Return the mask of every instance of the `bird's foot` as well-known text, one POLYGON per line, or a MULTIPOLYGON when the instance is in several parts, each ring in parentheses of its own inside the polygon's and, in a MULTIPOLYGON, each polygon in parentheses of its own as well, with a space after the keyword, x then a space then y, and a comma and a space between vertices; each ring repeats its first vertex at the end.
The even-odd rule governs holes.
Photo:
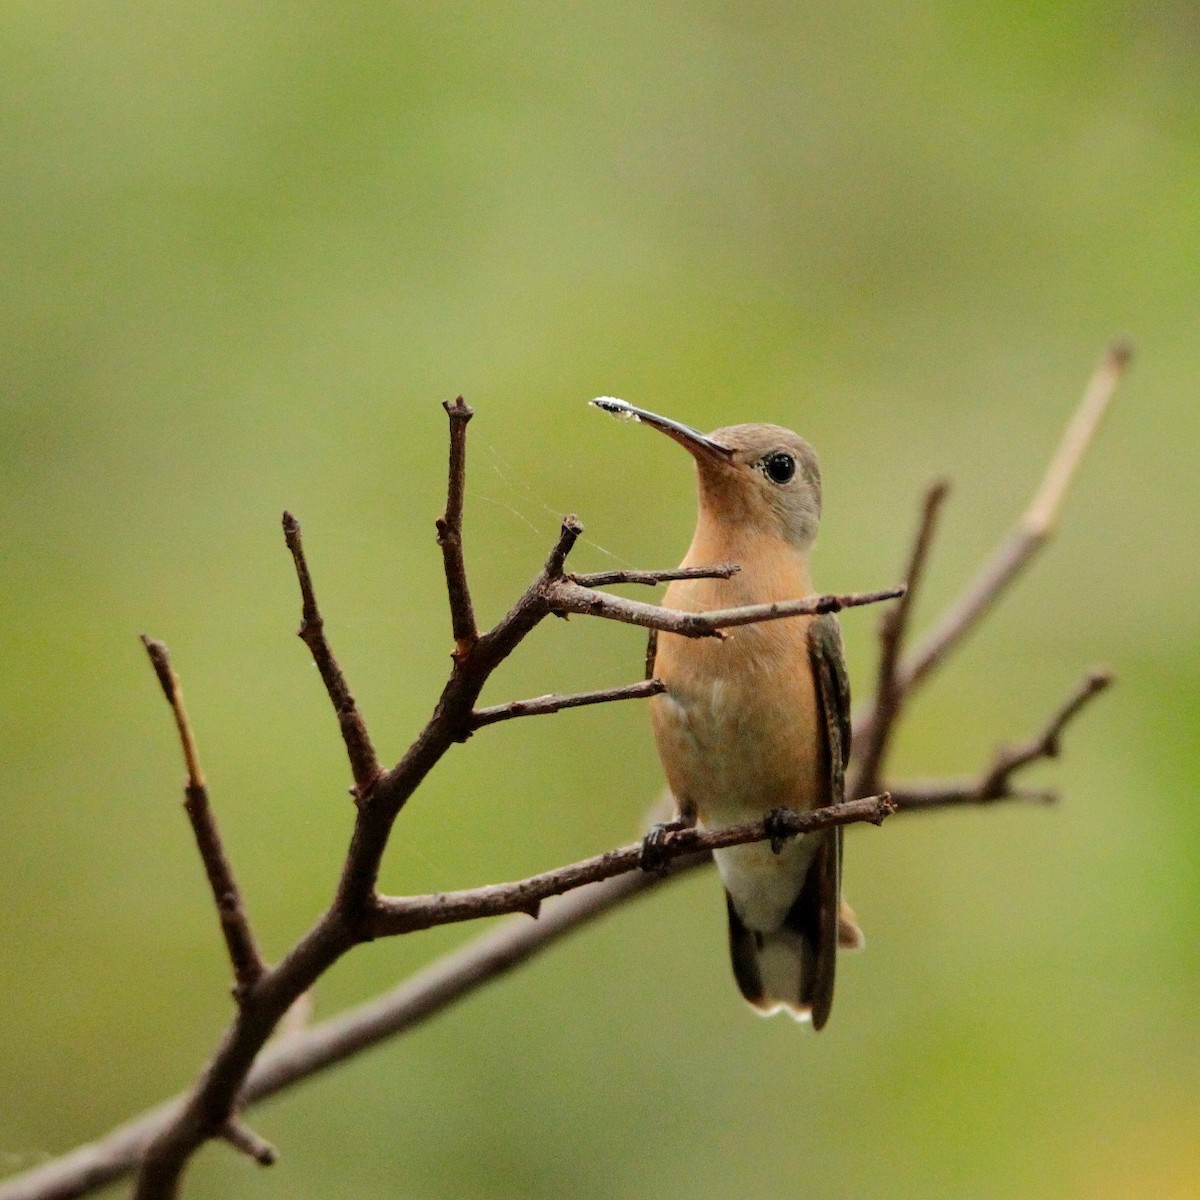
POLYGON ((665 874, 668 861, 667 846, 671 834, 693 827, 696 820, 682 817, 670 821, 656 823, 643 838, 640 862, 641 869, 646 872, 665 874))
POLYGON ((776 808, 768 812, 763 819, 764 831, 769 839, 773 853, 778 855, 787 841, 796 836, 794 822, 798 814, 791 808, 776 808))

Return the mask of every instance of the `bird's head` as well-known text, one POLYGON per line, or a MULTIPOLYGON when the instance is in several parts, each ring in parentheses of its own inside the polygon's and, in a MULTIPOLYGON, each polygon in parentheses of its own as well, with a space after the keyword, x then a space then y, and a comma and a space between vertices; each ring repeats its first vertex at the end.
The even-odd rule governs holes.
POLYGON ((666 434, 690 452, 697 465, 701 510, 711 520, 778 536, 805 553, 816 539, 821 510, 821 479, 817 458, 811 446, 797 434, 785 428, 768 424, 743 424, 723 428, 706 435, 690 427, 612 398, 602 397, 591 402, 606 411, 642 422, 666 434))

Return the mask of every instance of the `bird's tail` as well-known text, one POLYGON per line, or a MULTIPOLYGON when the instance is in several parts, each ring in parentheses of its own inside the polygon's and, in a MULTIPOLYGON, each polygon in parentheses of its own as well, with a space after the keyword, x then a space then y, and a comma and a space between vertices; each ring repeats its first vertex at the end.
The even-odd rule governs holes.
POLYGON ((798 1021, 810 1019, 813 1007, 802 998, 807 990, 804 983, 806 952, 804 935, 786 925, 766 934, 748 929, 737 913, 731 896, 726 892, 731 960, 735 979, 743 996, 749 1004, 765 1017, 783 1011, 798 1021))
POLYGON ((811 1019, 817 1031, 826 1023, 832 1003, 837 949, 862 947, 864 940, 851 909, 840 902, 837 885, 838 851, 835 838, 828 838, 818 850, 800 893, 781 926, 770 932, 753 931, 743 922, 726 890, 730 950, 734 976, 745 999, 764 1016, 784 1011, 797 1020, 811 1019))

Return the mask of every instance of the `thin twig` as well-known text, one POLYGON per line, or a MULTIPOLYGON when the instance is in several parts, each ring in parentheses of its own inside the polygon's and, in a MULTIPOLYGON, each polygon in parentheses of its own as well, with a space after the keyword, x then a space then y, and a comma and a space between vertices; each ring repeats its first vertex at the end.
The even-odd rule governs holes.
POLYGON ((1096 669, 1089 673, 1048 721, 1040 733, 1024 743, 998 751, 990 767, 976 779, 960 782, 902 783, 895 785, 891 792, 899 812, 907 812, 962 805, 984 805, 1004 800, 1021 800, 1049 803, 1057 798, 1053 790, 1015 789, 1012 782, 1015 775, 1029 765, 1043 759, 1058 757, 1063 732, 1072 719, 1093 699, 1112 684, 1113 676, 1108 671, 1096 669))
MULTIPOLYGON (((373 889, 394 820, 408 798, 449 747, 471 729, 474 705, 489 675, 545 615, 580 611, 693 636, 719 636, 721 628, 897 597, 901 590, 847 597, 832 597, 699 614, 675 612, 595 592, 564 576, 565 559, 582 527, 569 517, 543 569, 511 611, 488 634, 456 640, 455 667, 428 724, 399 763, 362 796, 341 882, 331 907, 278 965, 264 973, 192 1089, 101 1140, 0 1186, 0 1200, 79 1195, 139 1166, 136 1200, 162 1200, 175 1195, 183 1169, 197 1147, 208 1138, 226 1136, 240 1108, 418 1022, 506 970, 597 913, 658 885, 659 877, 640 870, 641 844, 614 852, 634 859, 602 857, 526 880, 463 893, 380 900, 373 889), (567 886, 579 890, 549 902, 538 922, 513 921, 431 967, 389 995, 342 1016, 265 1044, 286 1011, 335 961, 384 922, 414 928, 516 909, 528 911, 567 886), (619 867, 624 873, 597 884, 587 883, 588 872, 610 873, 619 867)), ((1035 743, 998 757, 986 778, 1012 800, 1028 793, 1011 787, 1011 776, 1027 763, 1056 749, 1063 725, 1088 697, 1077 695, 1035 743)), ((1067 438, 1073 448, 1055 457, 1066 466, 1050 473, 1029 512, 1046 534, 1092 429, 1085 425, 1067 438)), ((767 835, 760 822, 738 831, 680 831, 667 841, 668 852, 688 855, 674 864, 672 877, 709 859, 695 850, 713 835, 726 844, 767 835)), ((881 819, 894 803, 870 798, 796 820, 881 819), (854 803, 887 805, 852 817, 854 803)), ((296 530, 295 556, 308 617, 311 589, 296 530)), ((454 464, 445 522, 456 516, 461 537, 461 487, 454 499, 454 464)), ((975 612, 938 653, 944 656, 979 615, 975 612)), ((318 643, 324 645, 314 598, 311 605, 318 643)), ((947 792, 947 785, 928 785, 927 795, 947 792)), ((450 406, 454 458, 456 417, 450 406)), ((455 590, 447 555, 448 592, 455 590)))
POLYGON ((699 579, 728 579, 742 570, 738 564, 719 564, 709 567, 683 567, 671 569, 647 571, 637 570, 616 570, 583 574, 573 573, 566 574, 566 581, 590 588, 622 584, 655 585, 676 580, 699 579))
POLYGON ((905 696, 897 678, 897 670, 915 600, 921 584, 940 509, 949 491, 949 481, 939 480, 930 486, 925 495, 920 522, 914 538, 904 576, 905 592, 896 605, 883 609, 879 627, 880 654, 874 708, 875 716, 856 750, 858 767, 849 795, 869 795, 877 789, 886 758, 890 735, 902 710, 905 696))
POLYGON ((991 770, 981 782, 980 792, 982 798, 993 799, 1004 795, 1015 772, 1040 759, 1059 757, 1062 731, 1084 706, 1112 684, 1114 676, 1106 670, 1096 669, 1087 675, 1037 736, 1020 745, 1001 750, 998 754, 991 770))
POLYGON ((898 814, 925 811, 938 808, 992 804, 1000 801, 1047 805, 1057 803, 1060 794, 1053 789, 1019 788, 1010 787, 1000 796, 981 796, 979 779, 947 780, 932 780, 914 779, 888 785, 898 814))
POLYGON ((564 577, 566 559, 578 539, 584 531, 584 527, 577 515, 569 514, 562 518, 559 538, 548 557, 542 573, 542 581, 558 581, 564 577))
POLYGON ((167 645, 142 633, 140 639, 149 657, 172 713, 179 736, 187 772, 187 786, 202 789, 205 785, 197 748, 184 703, 180 684, 171 664, 167 645))
MULTIPOLYGON (((426 896, 377 898, 373 932, 376 937, 399 935, 435 926, 518 912, 536 917, 543 899, 640 868, 645 847, 640 842, 516 882, 426 896)), ((714 830, 687 828, 668 833, 661 846, 662 858, 672 859, 756 841, 799 835, 838 825, 866 822, 880 824, 894 809, 887 793, 806 812, 776 812, 773 818, 754 821, 714 830)))
MULTIPOLYGON (((598 916, 685 873, 706 860, 700 858, 678 862, 667 876, 634 871, 547 902, 538 921, 510 920, 442 956, 388 992, 265 1046, 246 1078, 241 1101, 247 1108, 416 1026, 518 966, 598 916)), ((102 1137, 0 1183, 0 1200, 74 1200, 127 1176, 137 1168, 147 1148, 176 1117, 188 1097, 179 1095, 120 1125, 102 1137)))
POLYGON ((225 853, 200 766, 198 753, 177 677, 172 667, 166 645, 143 634, 141 638, 172 711, 179 734, 188 775, 185 785, 185 807, 211 889, 235 978, 234 995, 242 1004, 266 969, 254 937, 231 865, 225 853))
POLYGON ((456 656, 461 657, 469 653, 478 639, 478 635, 463 556, 462 527, 465 491, 466 427, 474 413, 460 395, 453 403, 442 403, 450 422, 450 445, 446 513, 436 521, 437 539, 442 550, 456 656))
POLYGON ((904 660, 899 671, 900 686, 906 691, 911 690, 970 632, 1004 590, 1051 537, 1071 483, 1095 435, 1132 357, 1132 347, 1125 341, 1114 342, 1097 367, 1030 504, 1016 526, 927 638, 904 660))
MULTIPOLYGON (((388 992, 326 1020, 298 1030, 265 1045, 247 1076, 240 1101, 248 1107, 410 1030, 486 984, 502 976, 597 917, 710 863, 709 855, 690 854, 669 863, 665 876, 636 869, 546 900, 536 921, 511 919, 442 956, 388 992)), ((103 1137, 0 1184, 0 1200, 72 1200, 117 1180, 137 1168, 146 1147, 175 1117, 187 1097, 179 1095, 122 1124, 103 1137)))
POLYGON ((300 523, 286 510, 281 518, 286 544, 292 556, 302 597, 302 616, 298 634, 307 646, 320 673, 337 718, 355 781, 355 796, 360 801, 369 793, 381 774, 381 768, 365 724, 339 664, 324 634, 324 622, 320 613, 303 548, 300 523))
POLYGON ((790 617, 837 612, 846 608, 887 601, 903 595, 903 587, 870 592, 820 596, 697 613, 670 609, 631 600, 572 584, 564 580, 552 584, 548 589, 549 604, 554 612, 588 615, 691 637, 722 637, 725 629, 790 617))
POLYGON ((274 1165, 278 1159, 278 1153, 274 1146, 255 1132, 240 1117, 231 1117, 221 1131, 222 1139, 260 1165, 265 1166, 274 1165))
POLYGON ((550 694, 535 698, 515 701, 475 710, 470 718, 473 729, 499 722, 520 717, 550 714, 566 709, 616 701, 645 698, 660 694, 666 690, 666 686, 659 680, 652 679, 647 681, 606 689, 566 695, 550 694))

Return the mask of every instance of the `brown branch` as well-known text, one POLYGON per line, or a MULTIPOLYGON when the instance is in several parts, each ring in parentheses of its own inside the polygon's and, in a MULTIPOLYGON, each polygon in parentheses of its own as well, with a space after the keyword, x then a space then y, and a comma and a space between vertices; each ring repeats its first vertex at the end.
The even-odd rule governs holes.
POLYGON ((143 634, 141 638, 172 711, 179 734, 188 775, 185 785, 185 807, 211 889, 235 979, 234 996, 243 1004, 266 968, 257 946, 230 863, 225 853, 200 766, 198 753, 177 677, 172 667, 166 645, 143 634))
MULTIPOLYGON (((1071 484, 1132 359, 1132 346, 1124 340, 1115 341, 1099 362, 1071 418, 1026 511, 956 601, 952 604, 918 648, 904 656, 895 670, 895 687, 904 698, 913 692, 965 637, 969 634, 1052 535, 1071 484)), ((876 735, 873 728, 881 713, 874 700, 854 715, 855 741, 868 742, 876 735)))
POLYGON ((543 587, 547 581, 558 581, 564 577, 566 559, 578 539, 585 530, 577 515, 569 514, 562 519, 559 538, 547 559, 540 578, 536 582, 543 587))
POLYGON ((1004 795, 1015 772, 1040 759, 1059 757, 1062 733, 1070 721, 1093 699, 1113 683, 1113 675, 1106 670, 1097 669, 1088 674, 1038 735, 1023 744, 1000 751, 990 771, 981 783, 980 793, 982 798, 994 798, 1004 795))
MULTIPOLYGON (((550 899, 541 906, 538 920, 512 919, 441 957, 385 994, 267 1044, 249 1071, 241 1097, 247 1108, 416 1026, 523 963, 596 917, 706 865, 711 860, 704 854, 689 854, 670 863, 666 876, 635 869, 550 899)), ((136 1169, 147 1146, 177 1114, 186 1098, 181 1095, 112 1130, 107 1136, 0 1184, 0 1200, 72 1200, 117 1180, 136 1169)))
MULTIPOLYGON (((612 857, 607 855, 522 882, 528 884, 576 871, 569 895, 558 895, 542 908, 538 921, 510 921, 441 958, 385 995, 268 1044, 247 1073, 240 1103, 249 1106, 409 1029, 518 965, 592 919, 709 861, 700 849, 768 837, 760 821, 711 834, 688 830, 671 835, 663 849, 673 861, 666 876, 640 870, 640 843, 612 853, 623 856, 619 873, 610 870, 591 883, 584 875, 612 857)), ((122 1125, 99 1140, 0 1184, 0 1200, 69 1200, 111 1183, 138 1168, 148 1148, 171 1128, 192 1098, 181 1095, 122 1125)), ((881 821, 891 809, 886 797, 880 797, 806 814, 795 814, 792 823, 797 833, 850 821, 881 821)), ((522 883, 475 890, 486 899, 490 916, 530 907, 533 901, 514 906, 500 889, 519 889, 522 883)), ((432 896, 426 899, 436 908, 444 899, 432 896)), ((228 1124, 215 1135, 228 1138, 228 1124)), ((414 929, 445 922, 430 920, 414 929)))
POLYGON ((500 705, 477 709, 471 714, 471 724, 473 729, 514 718, 555 713, 561 710, 623 700, 645 698, 666 692, 666 686, 660 680, 652 679, 647 681, 607 689, 567 695, 551 694, 527 700, 519 700, 500 705))
MULTIPOLYGON (((490 632, 464 638, 463 612, 470 613, 461 545, 466 405, 447 405, 451 420, 450 488, 444 524, 459 535, 457 545, 444 552, 456 645, 455 666, 429 721, 399 763, 361 793, 358 814, 337 892, 329 909, 276 967, 266 971, 246 999, 193 1089, 101 1140, 0 1186, 0 1200, 79 1195, 138 1167, 135 1197, 145 1200, 176 1196, 180 1176, 195 1149, 208 1138, 231 1136, 253 1146, 235 1123, 242 1108, 427 1017, 596 914, 657 885, 660 877, 640 871, 641 844, 519 882, 429 897, 379 898, 374 891, 379 867, 394 821, 408 799, 451 745, 469 733, 478 714, 473 708, 490 674, 547 614, 581 612, 692 636, 721 636, 722 628, 898 597, 903 589, 692 614, 645 605, 582 587, 579 580, 617 582, 612 572, 572 579, 564 574, 565 559, 582 528, 568 517, 546 564, 516 605, 490 632), (434 965, 384 998, 266 1045, 268 1038, 289 1009, 334 962, 360 941, 376 935, 536 907, 551 898, 538 922, 511 922, 434 965), (579 889, 564 898, 552 899, 566 888, 579 889)), ((1038 741, 1036 754, 1026 746, 997 759, 988 775, 990 788, 1004 788, 1011 799, 1026 794, 1010 787, 1013 772, 1056 748, 1063 725, 1087 698, 1082 696, 1065 708, 1038 741)), ((1085 424, 1055 460, 1067 466, 1052 470, 1030 511, 1047 531, 1090 432, 1085 424)), ((715 833, 682 830, 667 841, 667 854, 680 854, 672 875, 708 860, 699 850, 715 837, 724 845, 768 836, 761 823, 715 833)), ((868 798, 814 814, 796 815, 796 833, 813 827, 804 823, 880 819, 896 806, 886 798, 868 798)), ((310 604, 316 643, 328 652, 295 528, 293 547, 308 619, 310 604)), ((662 580, 672 574, 625 572, 618 581, 662 580)), ((339 697, 322 671, 340 717, 339 697)), ((940 653, 963 636, 960 627, 940 653)), ((905 687, 904 660, 896 673, 905 687)))
POLYGON ((320 673, 337 718, 350 763, 355 784, 355 797, 360 801, 371 789, 381 774, 381 768, 364 722, 338 662, 324 634, 324 622, 320 613, 303 548, 300 524, 290 512, 284 511, 282 520, 285 542, 292 556, 302 596, 302 616, 298 634, 308 648, 320 673))
POLYGON ((1132 346, 1120 340, 1112 345, 1097 367, 1030 504, 1012 531, 928 637, 904 661, 899 672, 901 686, 907 691, 914 687, 974 628, 1006 588, 1053 535, 1068 490, 1132 359, 1132 346))
MULTIPOLYGON (((436 926, 523 911, 535 918, 544 899, 641 868, 644 846, 639 842, 523 880, 461 891, 411 897, 377 897, 373 932, 376 937, 399 935, 436 926)), ((772 819, 763 819, 714 830, 690 828, 673 831, 664 838, 661 851, 667 860, 780 836, 796 836, 837 825, 865 822, 880 824, 894 809, 889 796, 885 794, 806 812, 779 811, 772 819)))
POLYGON ((1054 789, 1010 788, 1001 795, 981 796, 979 780, 974 779, 952 780, 931 780, 915 779, 889 784, 889 791, 896 805, 898 814, 939 808, 990 804, 1002 801, 1047 805, 1056 803, 1060 797, 1054 789))
POLYGON ((897 671, 914 603, 922 580, 940 509, 949 491, 949 481, 939 480, 929 487, 925 496, 920 520, 904 575, 905 591, 897 604, 883 610, 879 627, 880 654, 874 707, 875 717, 855 748, 858 767, 849 795, 868 795, 877 790, 885 761, 891 732, 902 711, 905 695, 897 677, 897 671))
POLYGON ((1015 775, 1034 762, 1059 756, 1062 734, 1069 723, 1088 703, 1113 683, 1113 676, 1105 670, 1093 670, 1081 682, 1036 736, 1021 744, 998 751, 990 767, 974 781, 897 784, 890 790, 898 811, 920 811, 942 807, 968 805, 984 805, 1004 800, 1022 800, 1049 803, 1057 798, 1053 791, 1014 788, 1012 782, 1015 775))
POLYGON ((450 443, 447 502, 445 513, 436 523, 438 543, 442 550, 456 656, 461 657, 469 653, 478 639, 478 635, 468 583, 462 545, 462 527, 465 491, 466 427, 474 413, 459 395, 454 403, 444 402, 443 406, 450 420, 450 443))
MULTIPOLYGON (((305 1027, 266 1045, 247 1074, 240 1101, 246 1108, 413 1028, 493 980, 499 978, 591 920, 711 861, 706 854, 688 853, 670 864, 666 876, 635 869, 546 900, 536 921, 512 919, 441 957, 385 994, 319 1023, 305 1027)), ((111 1183, 138 1168, 147 1146, 175 1120, 188 1097, 177 1097, 116 1128, 104 1137, 0 1184, 0 1200, 71 1200, 111 1183)), ((913 792, 902 785, 891 793, 891 803, 901 812, 914 808, 977 803, 978 785, 930 783, 913 792)), ((1077 693, 1048 726, 1053 742, 1060 737, 1064 723, 1082 706, 1077 693)), ((1008 800, 1035 798, 1035 794, 1010 788, 1008 800)), ((533 900, 526 894, 517 909, 532 907, 533 900)))
POLYGON ((692 579, 728 579, 742 570, 738 564, 719 564, 709 567, 683 567, 672 569, 648 571, 632 570, 616 570, 583 574, 570 573, 565 576, 566 581, 590 588, 622 584, 656 585, 664 582, 692 579))
MULTIPOLYGON (((510 920, 441 957, 385 994, 267 1045, 246 1078, 241 1101, 249 1107, 412 1028, 523 963, 594 918, 689 871, 706 860, 700 858, 678 862, 667 877, 636 871, 575 891, 545 905, 538 921, 510 920)), ((187 1097, 177 1096, 120 1125, 101 1138, 0 1183, 0 1200, 72 1200, 119 1180, 137 1169, 147 1147, 177 1116, 187 1097)))
POLYGON ((821 596, 696 613, 660 607, 589 589, 562 580, 553 583, 547 590, 549 604, 554 612, 587 615, 691 637, 723 637, 724 629, 795 616, 820 614, 893 599, 903 595, 903 587, 871 592, 821 596))
POLYGON ((274 1165, 278 1159, 278 1152, 272 1144, 264 1139, 237 1117, 231 1117, 221 1132, 222 1139, 260 1165, 265 1166, 274 1165))
MULTIPOLYGON (((359 795, 357 816, 335 895, 329 908, 275 968, 267 971, 255 987, 251 1003, 244 1004, 190 1093, 145 1148, 134 1191, 135 1200, 166 1200, 177 1195, 180 1178, 192 1154, 205 1141, 221 1135, 236 1108, 248 1074, 271 1033, 298 996, 356 944, 370 938, 376 880, 394 822, 405 803, 449 748, 470 733, 472 710, 489 676, 551 609, 546 596, 551 583, 561 580, 566 557, 583 528, 575 518, 567 517, 543 569, 511 611, 465 653, 455 656, 453 669, 431 717, 400 761, 359 795)), ((320 622, 294 520, 287 527, 306 603, 306 615, 320 622)), ((329 653, 317 623, 316 644, 329 653)), ((327 661, 341 680, 331 653, 327 661)))

